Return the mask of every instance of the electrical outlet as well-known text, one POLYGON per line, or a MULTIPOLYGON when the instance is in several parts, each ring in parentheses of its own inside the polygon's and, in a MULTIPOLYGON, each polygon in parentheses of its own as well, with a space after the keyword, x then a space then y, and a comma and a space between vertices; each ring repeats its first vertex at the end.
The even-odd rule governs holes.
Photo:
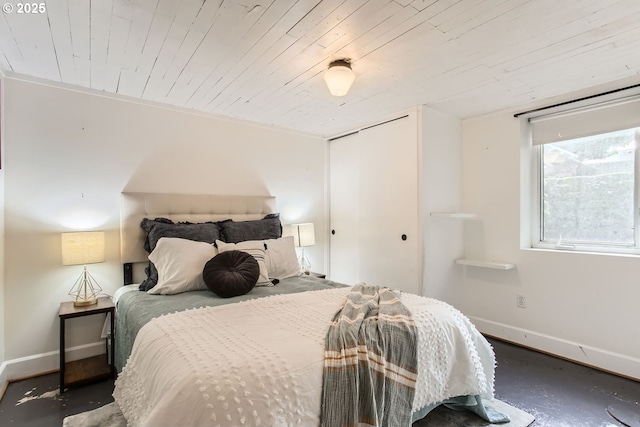
POLYGON ((517 307, 522 308, 526 308, 526 299, 524 295, 516 295, 516 303, 517 307))

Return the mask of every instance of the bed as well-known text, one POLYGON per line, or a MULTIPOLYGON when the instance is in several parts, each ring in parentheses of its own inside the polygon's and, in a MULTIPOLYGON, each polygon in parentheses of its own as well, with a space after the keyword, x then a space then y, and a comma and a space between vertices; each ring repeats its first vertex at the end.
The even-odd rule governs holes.
MULTIPOLYGON (((138 284, 129 284, 116 292, 116 365, 119 372, 113 396, 131 426, 279 426, 320 424, 323 380, 324 341, 332 318, 352 290, 350 286, 310 276, 297 274, 280 278, 275 285, 255 286, 248 293, 222 299, 209 289, 198 289, 172 294, 153 294, 141 291, 138 284)), ((464 315, 449 305, 433 299, 402 293, 400 299, 413 315, 417 329, 418 372, 411 412, 411 421, 419 420, 440 403, 464 406, 493 421, 501 415, 486 411, 482 401, 492 401, 495 359, 491 347, 464 315)), ((140 273, 152 257, 144 249, 151 236, 139 226, 144 219, 164 218, 176 222, 225 224, 230 227, 250 225, 275 216, 275 198, 258 196, 226 196, 123 193, 121 197, 121 249, 126 283, 145 283, 149 278, 148 272, 140 273)), ((282 260, 283 265, 292 260, 268 254, 268 249, 285 238, 265 239, 266 264, 274 270, 285 271, 272 263, 282 260)), ((238 248, 245 243, 243 235, 232 228, 227 235, 238 248)), ((160 276, 167 276, 166 270, 157 256, 160 276)), ((161 242, 182 241, 165 237, 161 242)))

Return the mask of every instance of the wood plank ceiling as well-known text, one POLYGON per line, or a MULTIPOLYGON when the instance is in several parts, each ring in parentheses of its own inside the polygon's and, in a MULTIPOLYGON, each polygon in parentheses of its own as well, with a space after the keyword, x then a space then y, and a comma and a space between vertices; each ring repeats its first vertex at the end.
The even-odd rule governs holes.
POLYGON ((46 0, 43 13, 24 13, 28 7, 19 5, 17 0, 3 0, 14 9, 0 15, 0 67, 8 77, 33 77, 265 124, 321 136, 333 136, 422 103, 462 119, 620 80, 640 79, 640 0, 219 0, 46 0), (347 97, 331 97, 321 77, 330 61, 342 58, 351 58, 357 79, 347 97))

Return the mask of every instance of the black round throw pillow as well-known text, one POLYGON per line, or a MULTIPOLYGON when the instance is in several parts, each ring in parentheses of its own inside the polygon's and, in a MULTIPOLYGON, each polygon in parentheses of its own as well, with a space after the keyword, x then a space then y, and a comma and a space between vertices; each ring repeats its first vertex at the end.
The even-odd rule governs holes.
POLYGON ((246 294, 253 289, 258 280, 260 271, 258 263, 253 256, 241 251, 235 250, 219 253, 206 263, 203 272, 203 278, 205 283, 210 290, 220 297, 227 298, 246 294))

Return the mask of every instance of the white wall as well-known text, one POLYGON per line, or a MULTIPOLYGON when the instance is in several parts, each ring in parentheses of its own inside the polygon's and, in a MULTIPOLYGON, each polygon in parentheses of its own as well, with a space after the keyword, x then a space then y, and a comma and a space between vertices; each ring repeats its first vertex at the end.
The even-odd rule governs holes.
MULTIPOLYGON (((5 247, 4 246, 5 235, 4 228, 4 155, 3 145, 0 149, 0 175, 0 397, 2 396, 4 387, 8 379, 5 373, 5 362, 6 358, 5 353, 5 300, 4 259, 5 247)), ((0 128, 0 141, 4 143, 4 137, 0 128)), ((4 122, 0 114, 0 123, 4 122)), ((0 113, 1 115, 4 109, 3 105, 0 113)), ((0 105, 3 103, 0 98, 0 105)))
MULTIPOLYGON (((5 175, 5 299, 4 304, 6 360, 25 368, 10 370, 10 377, 34 374, 36 370, 57 369, 59 301, 68 300, 67 293, 83 266, 61 266, 60 232, 85 229, 106 230, 107 262, 88 266, 91 272, 106 292, 112 294, 122 283, 122 269, 119 256, 119 194, 123 191, 263 195, 276 195, 283 222, 314 222, 318 230, 325 230, 324 171, 325 141, 321 139, 260 127, 31 83, 7 79, 5 83, 4 146, 3 166, 5 175)), ((100 315, 68 321, 68 346, 73 347, 99 341, 100 315)), ((324 233, 318 231, 315 246, 307 251, 313 266, 324 266, 324 233)))
POLYGON ((429 216, 431 212, 459 212, 461 205, 461 131, 462 127, 460 119, 422 106, 421 121, 422 161, 422 209, 423 241, 423 295, 455 304, 462 271, 453 261, 463 255, 462 221, 455 219, 429 216))
POLYGON ((502 271, 466 267, 457 306, 474 321, 481 331, 512 341, 635 378, 640 378, 640 315, 638 311, 640 258, 633 257, 530 250, 520 248, 521 198, 527 201, 526 185, 521 189, 521 150, 520 123, 510 112, 463 121, 462 155, 463 209, 479 214, 480 221, 466 221, 464 227, 465 257, 517 263, 516 270, 502 271), (526 296, 526 309, 516 307, 517 294, 526 296))

